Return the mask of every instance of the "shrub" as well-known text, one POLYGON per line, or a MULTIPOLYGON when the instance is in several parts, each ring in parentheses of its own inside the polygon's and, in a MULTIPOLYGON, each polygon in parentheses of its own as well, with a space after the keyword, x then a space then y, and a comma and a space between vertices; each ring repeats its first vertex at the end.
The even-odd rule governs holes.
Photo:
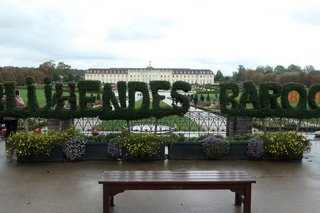
POLYGON ((160 147, 162 143, 161 139, 159 140, 160 137, 153 134, 141 133, 143 134, 132 134, 128 136, 123 137, 123 146, 125 153, 125 157, 130 159, 137 160, 143 160, 154 159, 160 157, 160 147))
POLYGON ((262 159, 262 158, 264 154, 264 143, 260 138, 256 137, 252 138, 249 138, 251 139, 247 140, 248 143, 247 148, 247 155, 252 159, 262 159))
POLYGON ((241 135, 234 135, 236 136, 226 138, 227 141, 231 141, 235 142, 246 141, 254 137, 252 134, 245 134, 241 135))
POLYGON ((75 160, 80 159, 85 155, 85 151, 86 145, 85 146, 86 140, 85 142, 84 137, 79 136, 75 136, 67 140, 68 141, 64 144, 63 151, 67 159, 70 160, 74 161, 75 160))
POLYGON ((87 143, 107 143, 113 138, 120 136, 120 134, 116 133, 109 133, 111 134, 104 135, 100 134, 102 135, 92 136, 87 136, 87 143))
POLYGON ((216 159, 214 160, 220 159, 226 154, 228 153, 230 146, 229 142, 225 141, 222 139, 212 135, 209 136, 203 140, 202 147, 203 145, 203 150, 206 155, 209 159, 216 159))
POLYGON ((305 151, 310 151, 310 145, 311 147, 310 141, 306 139, 303 135, 295 132, 273 132, 271 133, 267 133, 267 134, 263 136, 263 138, 267 152, 271 155, 273 159, 288 159, 286 160, 301 159, 305 151))
POLYGON ((18 132, 7 138, 7 148, 9 156, 10 157, 15 153, 20 156, 49 156, 54 146, 61 145, 65 142, 71 137, 78 133, 73 127, 64 131, 54 132, 49 132, 46 134, 38 134, 22 132, 18 132))

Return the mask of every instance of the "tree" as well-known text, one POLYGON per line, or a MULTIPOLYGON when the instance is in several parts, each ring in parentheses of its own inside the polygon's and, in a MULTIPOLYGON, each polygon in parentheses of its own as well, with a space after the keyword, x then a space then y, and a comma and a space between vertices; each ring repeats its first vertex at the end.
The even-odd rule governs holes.
POLYGON ((56 67, 54 71, 54 74, 52 79, 54 80, 52 81, 61 81, 59 80, 65 81, 63 82, 69 81, 70 77, 69 75, 71 74, 70 72, 71 66, 66 64, 63 62, 59 62, 56 67))
POLYGON ((224 81, 224 77, 222 72, 219 70, 218 70, 214 78, 215 83, 216 82, 220 82, 224 81))
POLYGON ((286 68, 285 67, 281 65, 277 65, 274 69, 274 72, 278 74, 282 74, 282 73, 286 72, 286 68))
POLYGON ((292 64, 288 66, 287 69, 288 72, 301 72, 302 71, 300 66, 292 64))
POLYGON ((48 61, 47 61, 39 65, 39 71, 42 72, 48 77, 52 78, 54 73, 55 67, 55 65, 54 61, 50 60, 48 61))
POLYGON ((306 66, 303 70, 305 72, 310 73, 315 71, 315 68, 311 65, 306 66))
POLYGON ((245 79, 246 68, 242 65, 239 65, 238 68, 238 72, 233 72, 232 80, 237 82, 242 81, 246 80, 245 79))

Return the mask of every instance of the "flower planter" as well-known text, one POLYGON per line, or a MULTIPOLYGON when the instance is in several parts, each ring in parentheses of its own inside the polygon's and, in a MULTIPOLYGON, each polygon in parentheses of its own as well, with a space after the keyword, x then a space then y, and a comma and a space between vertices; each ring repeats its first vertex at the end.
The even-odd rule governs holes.
POLYGON ((20 162, 62 162, 64 159, 62 148, 61 146, 57 146, 53 148, 51 154, 48 156, 21 156, 17 155, 17 161, 20 162))
MULTIPOLYGON (((161 146, 160 147, 160 152, 159 157, 149 158, 138 160, 136 161, 147 161, 152 160, 150 161, 155 160, 164 160, 165 158, 165 146, 163 145, 161 146)), ((122 149, 122 160, 135 160, 137 159, 133 159, 127 156, 126 151, 125 149, 122 149)))
MULTIPOLYGON (((194 159, 199 160, 208 159, 203 151, 202 144, 202 142, 179 142, 175 143, 171 146, 169 146, 169 157, 167 157, 171 160, 185 160, 194 159)), ((247 142, 230 142, 230 149, 228 153, 222 158, 225 159, 248 159, 248 158, 247 154, 246 156, 247 142)))
POLYGON ((285 157, 273 157, 270 153, 266 152, 263 157, 263 160, 278 161, 302 161, 303 157, 303 155, 295 157, 296 158, 289 159, 285 157))
POLYGON ((246 153, 247 152, 247 148, 248 144, 247 142, 230 142, 230 148, 228 153, 227 154, 223 159, 249 159, 249 158, 246 153))
POLYGON ((200 160, 207 159, 206 155, 205 154, 202 149, 202 142, 178 142, 171 145, 169 145, 168 154, 168 159, 173 160, 183 160, 196 159, 200 160))
POLYGON ((88 143, 86 144, 85 155, 82 159, 83 160, 110 160, 110 158, 108 158, 107 151, 108 143, 101 143, 95 142, 97 143, 88 143))

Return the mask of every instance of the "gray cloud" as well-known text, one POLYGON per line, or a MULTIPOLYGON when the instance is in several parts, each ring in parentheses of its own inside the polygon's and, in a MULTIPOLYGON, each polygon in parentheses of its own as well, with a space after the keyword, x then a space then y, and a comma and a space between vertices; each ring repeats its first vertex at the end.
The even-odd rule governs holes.
POLYGON ((122 26, 117 27, 110 30, 109 30, 108 34, 108 38, 113 41, 133 41, 148 40, 159 39, 163 37, 164 37, 164 35, 163 30, 164 30, 173 26, 174 24, 173 22, 165 19, 153 18, 139 17, 122 26))

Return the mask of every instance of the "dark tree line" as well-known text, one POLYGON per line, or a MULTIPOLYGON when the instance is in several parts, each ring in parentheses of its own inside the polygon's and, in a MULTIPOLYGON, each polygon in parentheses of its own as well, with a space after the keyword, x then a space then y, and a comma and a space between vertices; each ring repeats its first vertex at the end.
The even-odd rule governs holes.
POLYGON ((51 78, 55 82, 64 82, 77 81, 82 78, 84 74, 84 70, 71 69, 71 66, 61 62, 55 65, 54 61, 48 61, 41 64, 37 68, 29 67, 14 67, 12 66, 0 67, 0 83, 3 83, 7 81, 11 81, 16 82, 16 85, 21 86, 25 85, 26 83, 25 81, 26 77, 30 76, 34 79, 36 84, 43 84, 43 78, 47 77, 51 78))
POLYGON ((257 85, 263 82, 279 82, 281 83, 296 82, 304 84, 307 86, 320 82, 320 70, 316 70, 312 65, 307 66, 303 68, 297 65, 292 64, 286 67, 279 65, 275 67, 267 66, 259 66, 254 69, 246 68, 240 64, 236 73, 235 71, 231 77, 224 77, 221 71, 217 71, 215 78, 215 82, 240 82, 251 81, 257 85))

